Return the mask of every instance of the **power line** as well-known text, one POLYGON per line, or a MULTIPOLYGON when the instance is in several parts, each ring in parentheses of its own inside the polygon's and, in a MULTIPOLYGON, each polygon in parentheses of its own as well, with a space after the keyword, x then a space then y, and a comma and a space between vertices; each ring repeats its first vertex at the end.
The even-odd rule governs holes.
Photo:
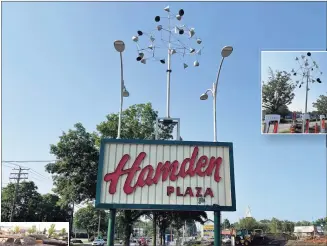
MULTIPOLYGON (((6 162, 6 163, 2 165, 4 165, 8 163, 9 164, 14 165, 19 167, 28 168, 30 169, 30 171, 46 179, 52 180, 51 178, 39 173, 35 170, 32 168, 24 166, 10 162, 6 162)), ((9 167, 8 165, 7 167, 9 167)))
POLYGON ((18 170, 18 173, 11 173, 9 174, 14 176, 9 178, 11 180, 17 180, 15 189, 13 202, 10 217, 10 223, 12 220, 13 214, 15 206, 16 198, 18 194, 18 192, 19 184, 20 180, 24 179, 28 179, 28 176, 27 178, 28 173, 22 173, 22 171, 29 170, 29 169, 19 167, 19 169, 12 169, 14 170, 18 170))

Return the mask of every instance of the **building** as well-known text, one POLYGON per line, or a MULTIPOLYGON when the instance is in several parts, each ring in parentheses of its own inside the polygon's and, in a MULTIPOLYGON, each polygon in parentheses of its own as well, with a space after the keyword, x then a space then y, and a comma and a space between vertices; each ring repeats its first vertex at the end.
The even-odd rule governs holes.
MULTIPOLYGON (((213 239, 214 237, 214 222, 210 219, 205 222, 206 223, 202 226, 201 237, 204 239, 213 239)), ((231 231, 228 229, 222 229, 221 232, 221 236, 229 236, 231 235, 231 231)))
POLYGON ((201 233, 201 237, 205 239, 209 239, 214 238, 214 222, 210 219, 206 221, 202 227, 201 233))
POLYGON ((294 233, 297 237, 302 238, 311 237, 315 236, 324 235, 324 232, 321 226, 315 226, 311 225, 313 226, 295 226, 294 229, 294 233))

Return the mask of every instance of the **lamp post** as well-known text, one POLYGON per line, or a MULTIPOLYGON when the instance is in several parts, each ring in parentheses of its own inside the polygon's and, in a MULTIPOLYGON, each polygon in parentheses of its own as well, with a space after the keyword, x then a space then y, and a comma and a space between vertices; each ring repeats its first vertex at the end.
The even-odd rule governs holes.
MULTIPOLYGON (((122 53, 125 49, 125 45, 123 41, 119 40, 115 40, 114 45, 115 49, 120 53, 120 59, 121 73, 120 94, 120 109, 119 113, 118 126, 117 139, 120 139, 121 135, 121 122, 123 103, 123 98, 129 96, 129 93, 126 88, 124 84, 123 73, 123 68, 122 53)), ((108 222, 107 244, 109 246, 114 246, 114 229, 116 213, 116 209, 110 209, 110 216, 108 222)), ((99 223, 100 225, 101 218, 99 213, 99 223)))
POLYGON ((117 52, 118 51, 120 54, 120 58, 121 74, 121 78, 120 97, 120 107, 118 124, 118 128, 117 139, 120 139, 121 135, 121 122, 123 103, 123 98, 129 96, 129 93, 126 88, 124 84, 123 73, 123 68, 122 53, 125 49, 125 45, 123 41, 119 40, 117 40, 114 42, 114 46, 117 52))
MULTIPOLYGON (((234 47, 230 46, 225 46, 221 51, 221 55, 222 57, 217 75, 216 81, 211 89, 207 89, 205 93, 204 93, 200 96, 200 100, 207 100, 208 98, 208 94, 209 90, 212 94, 213 98, 213 113, 214 133, 214 142, 217 142, 217 136, 216 107, 217 91, 220 74, 222 66, 223 63, 225 58, 229 56, 232 52, 234 47)), ((221 235, 220 225, 221 223, 221 212, 214 211, 214 226, 219 228, 219 231, 215 230, 214 240, 214 244, 215 246, 219 246, 221 243, 221 239, 220 241, 221 235)))
POLYGON ((224 62, 224 58, 228 57, 232 52, 233 51, 233 47, 231 46, 226 46, 222 48, 221 55, 222 57, 217 75, 216 81, 211 89, 207 89, 205 93, 204 93, 200 96, 200 100, 207 100, 208 98, 208 92, 211 92, 213 97, 213 114, 214 132, 214 142, 217 142, 217 135, 216 108, 217 91, 220 74, 223 62, 224 62))

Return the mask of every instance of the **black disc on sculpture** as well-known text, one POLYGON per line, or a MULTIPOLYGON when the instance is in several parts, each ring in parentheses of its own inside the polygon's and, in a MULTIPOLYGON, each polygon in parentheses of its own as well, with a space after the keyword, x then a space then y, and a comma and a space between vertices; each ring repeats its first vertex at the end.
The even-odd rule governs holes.
POLYGON ((321 83, 320 77, 319 79, 318 77, 316 81, 319 83, 321 83))
POLYGON ((160 20, 160 16, 156 16, 155 19, 156 22, 159 22, 160 20))
POLYGON ((141 36, 143 35, 143 32, 139 30, 138 32, 137 30, 138 35, 141 36))
POLYGON ((163 64, 165 64, 165 59, 161 59, 160 62, 163 64))
POLYGON ((184 10, 182 9, 179 10, 179 15, 182 16, 184 15, 184 10))
POLYGON ((307 56, 311 56, 311 52, 309 52, 308 51, 307 56))
POLYGON ((184 30, 182 29, 180 29, 179 32, 180 35, 183 35, 184 34, 184 30))
POLYGON ((292 75, 296 76, 298 74, 295 73, 292 75))
POLYGON ((139 56, 135 59, 138 61, 141 61, 142 58, 139 56))

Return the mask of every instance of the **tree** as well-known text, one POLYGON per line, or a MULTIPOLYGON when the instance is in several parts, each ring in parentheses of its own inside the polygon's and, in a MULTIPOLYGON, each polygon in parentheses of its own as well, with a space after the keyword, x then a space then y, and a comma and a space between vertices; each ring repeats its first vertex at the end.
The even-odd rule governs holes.
MULTIPOLYGON (((38 221, 36 218, 36 212, 38 209, 38 205, 42 199, 41 195, 37 191, 37 187, 34 182, 30 181, 28 182, 24 181, 19 184, 18 190, 18 195, 16 199, 15 206, 13 213, 12 221, 18 222, 31 221, 38 221)), ((9 222, 10 218, 10 214, 12 209, 12 204, 14 197, 16 184, 11 183, 2 189, 2 197, 1 195, 2 206, 1 221, 5 222, 5 221, 9 222)))
POLYGON ((325 228, 326 226, 327 228, 327 217, 323 217, 325 218, 321 218, 315 221, 314 224, 314 225, 319 226, 321 226, 325 228))
MULTIPOLYGON (((28 182, 24 181, 19 184, 18 194, 15 205, 15 209, 13 215, 12 221, 20 222, 29 221, 43 221, 60 222, 67 221, 68 216, 67 207, 59 207, 60 200, 58 196, 53 194, 48 194, 42 195, 38 193, 38 188, 32 180, 28 182)), ((9 184, 2 189, 2 195, 1 199, 2 203, 2 208, 1 221, 9 221, 12 204, 14 197, 15 184, 9 184)))
POLYGON ((48 230, 48 234, 50 239, 54 234, 55 232, 55 224, 51 224, 49 229, 48 230))
MULTIPOLYGON (((96 191, 97 171, 99 155, 99 150, 96 144, 98 141, 98 136, 94 133, 88 133, 81 123, 77 123, 74 130, 69 130, 68 133, 63 132, 58 143, 50 146, 50 153, 56 156, 58 160, 54 163, 50 163, 46 165, 46 171, 52 174, 55 188, 52 190, 61 197, 61 204, 63 207, 68 206, 73 210, 74 203, 80 203, 83 201, 95 200, 96 191)), ((73 214, 71 211, 70 215, 71 219, 70 224, 70 235, 72 235, 73 214)))
POLYGON ((248 217, 240 219, 239 224, 240 228, 243 229, 253 230, 257 228, 258 224, 254 218, 250 217, 248 217))
POLYGON ((32 227, 28 229, 28 233, 30 234, 38 232, 37 231, 37 229, 35 225, 32 226, 32 227))
POLYGON ((99 151, 96 145, 97 138, 96 134, 88 133, 81 123, 77 123, 74 130, 69 130, 68 133, 63 132, 58 143, 50 146, 50 153, 56 156, 58 160, 54 163, 50 163, 46 165, 46 170, 53 175, 54 184, 55 188, 52 190, 63 198, 61 200, 67 204, 73 203, 80 203, 83 201, 94 200, 96 192, 97 171, 97 167, 99 156, 99 151))
POLYGON ((231 226, 230 221, 227 219, 225 219, 222 224, 222 228, 227 229, 229 229, 231 226))
MULTIPOLYGON (((122 112, 121 133, 121 138, 132 139, 155 139, 155 127, 156 119, 158 116, 158 112, 154 111, 150 102, 146 104, 139 104, 131 106, 122 112)), ((128 246, 130 243, 130 236, 132 232, 132 227, 135 222, 143 215, 147 214, 150 211, 129 210, 125 210, 119 213, 124 223, 124 242, 125 246, 128 246)), ((117 138, 118 120, 118 114, 111 114, 107 116, 107 120, 101 123, 96 127, 99 132, 101 137, 117 138)), ((172 137, 173 125, 168 125, 159 124, 159 134, 158 132, 159 139, 171 139, 172 137)), ((153 238, 155 238, 156 231, 154 230, 153 238)), ((156 219, 153 221, 156 222, 156 219)))
POLYGON ((280 115, 280 116, 284 118, 289 115, 291 114, 291 112, 288 107, 287 105, 283 105, 281 106, 280 106, 276 113, 280 115))
POLYGON ((317 109, 318 114, 327 114, 327 96, 325 95, 320 95, 316 102, 313 103, 313 107, 317 109))
POLYGON ((39 207, 38 214, 39 215, 37 221, 60 222, 69 222, 70 220, 70 214, 72 211, 70 207, 66 204, 63 204, 58 196, 54 194, 44 194, 46 195, 42 195, 42 200, 39 207))
POLYGON ((65 228, 62 228, 60 232, 61 237, 62 236, 65 236, 67 233, 65 228))
POLYGON ((14 228, 14 233, 17 234, 20 232, 20 228, 17 224, 14 228))
MULTIPOLYGON (((122 112, 121 131, 121 138, 132 139, 155 139, 155 123, 158 116, 158 112, 153 110, 151 102, 144 104, 139 104, 133 105, 126 109, 122 112)), ((107 116, 107 120, 101 123, 97 126, 97 130, 100 132, 102 137, 117 138, 118 120, 118 114, 111 114, 107 116)), ((159 123, 159 139, 167 140, 172 138, 173 125, 166 125, 159 123)))
POLYGON ((96 234, 98 229, 99 214, 100 212, 100 230, 101 232, 105 232, 107 228, 108 222, 108 216, 106 212, 102 210, 99 211, 95 209, 95 208, 90 202, 87 206, 87 207, 79 209, 76 213, 75 216, 74 223, 76 228, 86 230, 88 237, 89 237, 96 234))
POLYGON ((285 111, 284 107, 290 104, 294 98, 295 94, 293 92, 296 86, 291 82, 291 78, 290 74, 284 71, 278 71, 277 70, 275 74, 269 67, 270 71, 270 75, 267 82, 262 85, 262 105, 265 110, 267 114, 274 114, 274 113, 278 114, 278 111, 285 111))

